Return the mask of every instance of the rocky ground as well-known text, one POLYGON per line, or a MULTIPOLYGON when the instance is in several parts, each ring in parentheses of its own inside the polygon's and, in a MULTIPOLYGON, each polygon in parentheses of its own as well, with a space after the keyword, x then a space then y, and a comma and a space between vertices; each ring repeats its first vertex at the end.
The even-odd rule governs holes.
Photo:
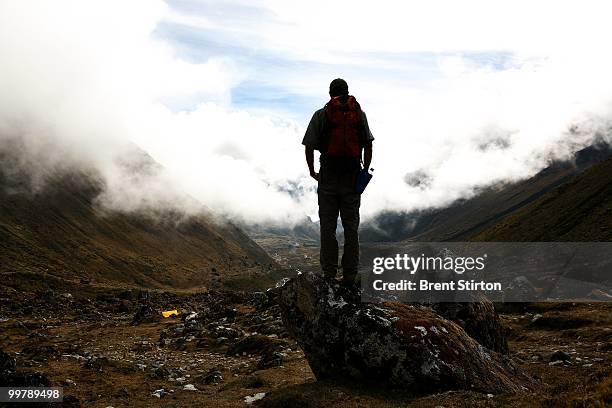
POLYGON ((472 391, 449 391, 432 394, 396 389, 356 386, 336 380, 316 381, 302 352, 282 325, 276 290, 268 292, 235 292, 213 291, 193 293, 131 290, 97 286, 87 283, 66 285, 64 289, 46 288, 42 279, 32 285, 4 278, 0 284, 0 376, 4 384, 17 379, 35 384, 47 383, 63 387, 67 400, 65 406, 106 407, 147 406, 181 407, 188 406, 241 406, 294 407, 422 406, 426 407, 481 406, 606 406, 612 403, 612 305, 600 303, 535 304, 502 309, 501 319, 509 334, 510 358, 535 381, 533 389, 519 394, 489 394, 472 391), (160 311, 176 309, 180 315, 163 318, 160 311))

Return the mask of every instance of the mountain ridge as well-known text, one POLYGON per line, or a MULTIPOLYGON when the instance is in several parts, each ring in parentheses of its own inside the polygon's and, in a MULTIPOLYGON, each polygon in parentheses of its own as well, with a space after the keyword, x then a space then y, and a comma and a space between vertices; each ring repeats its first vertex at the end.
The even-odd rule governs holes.
MULTIPOLYGON (((19 271, 50 274, 63 278, 148 287, 181 288, 219 286, 222 280, 241 279, 263 275, 278 266, 267 253, 232 223, 216 220, 202 207, 202 213, 187 216, 175 210, 158 210, 154 212, 126 212, 111 210, 101 211, 96 200, 104 189, 104 183, 99 175, 86 171, 75 171, 56 173, 47 178, 43 187, 33 193, 24 188, 26 175, 5 169, 10 159, 5 154, 0 160, 0 185, 0 274, 19 271)), ((158 165, 143 151, 146 169, 158 165)), ((184 200, 194 200, 186 195, 184 200)))
POLYGON ((593 166, 565 184, 543 195, 537 200, 505 217, 495 224, 482 231, 472 239, 478 241, 612 241, 612 156, 606 160, 593 166))
POLYGON ((467 240, 514 212, 535 201, 549 192, 567 183, 594 165, 608 158, 612 153, 612 148, 606 144, 597 144, 578 151, 572 161, 560 161, 554 162, 531 178, 514 183, 507 183, 483 189, 472 198, 459 200, 445 208, 406 213, 384 213, 364 225, 361 233, 363 242, 407 241, 456 241, 467 240))

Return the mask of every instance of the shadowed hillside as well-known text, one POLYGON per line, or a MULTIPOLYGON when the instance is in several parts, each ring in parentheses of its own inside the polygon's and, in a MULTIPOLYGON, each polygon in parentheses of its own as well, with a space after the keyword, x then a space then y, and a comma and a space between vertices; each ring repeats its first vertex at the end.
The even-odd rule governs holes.
MULTIPOLYGON (((103 182, 95 176, 81 172, 59 175, 48 181, 43 189, 36 193, 27 192, 23 185, 24 177, 2 170, 10 159, 5 155, 0 157, 0 227, 0 273, 45 273, 64 278, 92 280, 98 282, 118 282, 150 287, 171 287, 180 288, 210 286, 218 286, 221 279, 226 283, 267 272, 276 264, 261 248, 231 223, 218 223, 206 215, 186 217, 181 214, 160 210, 146 214, 103 212, 94 203, 103 188, 103 182)), ((149 159, 148 166, 159 166, 145 155, 149 159)))
POLYGON ((362 228, 362 241, 397 241, 401 240, 422 241, 456 241, 467 240, 495 224, 508 215, 534 202, 547 193, 572 180, 593 165, 602 161, 609 157, 612 151, 608 145, 596 145, 577 152, 573 162, 555 162, 531 178, 515 183, 507 184, 484 189, 471 199, 457 201, 447 208, 402 214, 394 213, 383 214, 362 228))
POLYGON ((568 183, 548 193, 529 205, 520 209, 477 235, 474 239, 480 241, 612 241, 612 158, 609 159, 591 168, 568 183))

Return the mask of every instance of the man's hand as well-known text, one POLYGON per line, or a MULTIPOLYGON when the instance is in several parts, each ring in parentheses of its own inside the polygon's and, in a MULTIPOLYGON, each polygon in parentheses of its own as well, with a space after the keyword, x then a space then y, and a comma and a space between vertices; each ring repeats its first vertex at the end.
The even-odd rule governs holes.
POLYGON ((314 149, 307 147, 305 149, 305 155, 307 164, 309 169, 309 173, 311 177, 315 179, 317 181, 319 181, 319 173, 314 172, 314 149))

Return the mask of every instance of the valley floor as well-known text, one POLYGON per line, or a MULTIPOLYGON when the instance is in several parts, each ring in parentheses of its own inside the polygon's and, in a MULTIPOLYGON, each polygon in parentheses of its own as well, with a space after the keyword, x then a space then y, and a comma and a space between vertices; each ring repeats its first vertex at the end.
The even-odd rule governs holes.
POLYGON ((70 288, 71 292, 38 289, 30 291, 7 278, 0 285, 0 348, 17 361, 17 373, 40 371, 56 386, 64 386, 64 393, 75 406, 97 407, 186 406, 235 407, 246 406, 245 397, 266 393, 256 406, 279 407, 390 407, 401 406, 430 407, 483 406, 609 406, 612 402, 612 304, 596 303, 544 303, 502 311, 502 318, 509 330, 511 355, 517 363, 538 381, 537 389, 521 395, 489 395, 473 392, 448 392, 431 395, 416 395, 397 390, 357 387, 346 384, 316 381, 301 350, 286 334, 280 320, 278 308, 270 298, 261 293, 235 292, 178 293, 152 292, 147 300, 137 291, 84 285, 70 288), (180 317, 160 318, 157 311, 177 308, 181 313, 180 317), (153 314, 141 313, 145 322, 132 326, 133 316, 140 309, 154 310, 153 314), (561 360, 550 359, 556 351, 563 351, 561 360))

